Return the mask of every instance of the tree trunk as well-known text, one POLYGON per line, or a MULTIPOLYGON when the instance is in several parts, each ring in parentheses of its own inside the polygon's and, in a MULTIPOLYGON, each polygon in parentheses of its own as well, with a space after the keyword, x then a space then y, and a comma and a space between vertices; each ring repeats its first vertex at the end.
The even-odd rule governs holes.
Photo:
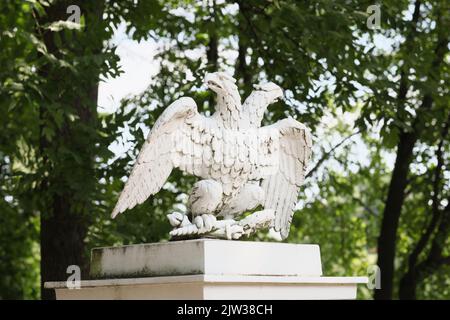
POLYGON ((246 62, 248 45, 246 35, 244 31, 249 27, 246 24, 245 19, 242 11, 247 9, 238 2, 239 7, 238 22, 238 34, 239 38, 238 43, 238 57, 236 63, 235 74, 237 81, 242 83, 243 95, 244 99, 251 93, 252 89, 252 75, 249 66, 246 62))
MULTIPOLYGON (((427 112, 431 109, 433 102, 433 93, 429 88, 425 88, 423 94, 423 100, 417 111, 417 115, 413 122, 411 132, 401 131, 399 142, 397 146, 397 156, 394 169, 389 187, 388 194, 384 210, 382 224, 378 241, 378 263, 381 273, 381 289, 376 291, 374 295, 374 299, 392 299, 392 294, 394 275, 394 265, 396 246, 396 236, 397 230, 405 195, 405 191, 409 166, 412 159, 413 148, 419 136, 422 132, 421 125, 423 114, 427 112)), ((438 81, 440 72, 440 66, 444 60, 445 55, 448 50, 448 29, 444 24, 443 13, 447 11, 437 6, 437 16, 436 23, 437 41, 434 53, 434 58, 428 71, 427 78, 438 81)), ((402 296, 411 298, 415 296, 415 289, 408 288, 418 282, 418 274, 423 274, 412 266, 410 261, 410 270, 403 281, 402 296)), ((405 43, 406 47, 411 50, 412 40, 416 32, 416 26, 419 20, 421 1, 416 0, 410 32, 405 43)), ((406 97, 407 89, 407 75, 406 70, 402 70, 401 76, 398 101, 400 110, 406 97)))
MULTIPOLYGON (((440 136, 441 139, 438 145, 436 152, 437 165, 434 169, 433 182, 433 192, 431 197, 432 203, 431 210, 432 217, 427 227, 409 256, 408 261, 408 269, 401 279, 399 286, 399 299, 412 300, 416 300, 416 289, 419 278, 418 274, 423 275, 418 268, 423 268, 424 264, 422 263, 418 263, 420 255, 430 241, 433 233, 438 225, 440 219, 443 214, 439 210, 441 182, 442 176, 442 168, 444 164, 443 154, 444 142, 448 135, 448 131, 450 127, 450 112, 447 119, 447 120, 442 129, 440 136)), ((442 228, 442 222, 441 220, 440 228, 442 228)))
POLYGON ((412 154, 413 148, 417 139, 414 133, 401 133, 397 147, 397 155, 385 205, 380 233, 378 240, 378 264, 381 274, 381 289, 375 291, 374 298, 378 300, 392 299, 392 295, 394 271, 394 263, 396 247, 396 237, 401 210, 404 200, 405 190, 407 183, 407 177, 410 163, 412 159, 412 154))
POLYGON ((416 300, 416 289, 418 280, 416 274, 415 270, 411 270, 403 276, 400 281, 399 290, 399 299, 404 300, 416 300))
MULTIPOLYGON (((206 49, 207 63, 207 68, 206 68, 208 72, 217 72, 219 67, 218 66, 218 44, 219 40, 216 28, 217 28, 216 13, 217 8, 216 7, 216 1, 214 0, 210 4, 209 13, 210 11, 211 15, 208 21, 209 26, 208 31, 209 40, 208 45, 206 49)), ((216 96, 213 94, 211 94, 208 101, 208 107, 211 112, 214 108, 216 100, 216 96)))
MULTIPOLYGON (((433 94, 428 88, 424 93, 422 102, 417 111, 417 115, 413 122, 411 132, 406 132, 402 131, 397 149, 397 156, 385 206, 380 234, 378 241, 378 263, 381 273, 381 289, 376 291, 374 295, 374 299, 392 299, 392 294, 394 275, 394 265, 396 246, 396 237, 398 225, 405 196, 405 190, 407 182, 407 175, 412 158, 413 148, 419 136, 422 132, 421 125, 423 114, 429 111, 433 104, 433 94)), ((428 71, 428 78, 436 80, 439 79, 440 71, 440 67, 448 50, 448 28, 444 27, 442 15, 438 14, 436 30, 438 36, 436 46, 434 52, 435 56, 428 71)), ((418 282, 418 273, 423 277, 423 272, 413 267, 410 271, 411 275, 408 275, 404 281, 403 296, 413 298, 415 290, 408 287, 414 285, 418 282)), ((401 81, 399 97, 400 104, 405 99, 407 90, 406 85, 402 87, 405 82, 401 81)), ((420 7, 420 1, 416 1, 415 11, 413 15, 414 27, 418 20, 416 17, 420 7)), ((440 7, 437 12, 441 12, 440 7)), ((402 74, 402 78, 407 74, 402 74)))
POLYGON ((86 264, 84 253, 84 239, 86 235, 88 225, 85 220, 76 215, 71 212, 70 207, 71 200, 63 196, 54 199, 54 206, 50 216, 47 217, 41 216, 41 298, 47 300, 55 298, 53 289, 44 289, 43 285, 47 281, 63 281, 68 278, 67 267, 71 265, 78 265, 82 271, 81 275, 82 279, 86 276, 84 268, 86 264))
MULTIPOLYGON (((64 281, 70 276, 66 272, 70 265, 80 266, 81 279, 86 279, 88 262, 85 258, 85 238, 90 224, 89 209, 92 199, 92 191, 95 187, 94 164, 96 136, 91 132, 95 132, 97 112, 98 82, 99 73, 91 67, 88 74, 85 69, 77 70, 82 74, 92 75, 88 80, 70 72, 58 69, 50 63, 40 68, 39 73, 48 81, 47 96, 40 107, 40 135, 39 148, 43 171, 47 174, 41 181, 38 191, 41 199, 40 233, 41 255, 41 299, 55 299, 54 290, 44 289, 44 283, 48 281, 64 281), (60 126, 55 125, 52 110, 47 109, 48 104, 55 104, 62 108, 67 108, 68 112, 77 116, 77 121, 70 121, 65 117, 60 126), (60 156, 61 145, 82 160, 77 161, 65 156, 60 156), (74 177, 75 173, 84 179, 83 186, 73 186, 68 176, 74 177), (70 93, 70 99, 64 94, 51 95, 50 92, 67 92, 67 88, 72 83, 75 94, 70 93), (50 126, 56 133, 51 140, 45 134, 45 129, 50 126)), ((79 47, 67 45, 75 56, 82 56, 86 54, 95 54, 101 52, 103 39, 99 38, 91 39, 97 21, 101 20, 104 5, 102 1, 78 4, 85 15, 86 26, 84 30, 75 32, 71 41, 78 41, 79 47), (83 41, 88 43, 90 47, 83 47, 83 41)), ((67 7, 76 1, 58 1, 46 8, 46 15, 37 19, 37 36, 43 40, 49 53, 60 59, 60 53, 54 41, 54 33, 40 28, 46 24, 55 21, 68 19, 67 7)), ((68 41, 61 35, 62 41, 68 41)))

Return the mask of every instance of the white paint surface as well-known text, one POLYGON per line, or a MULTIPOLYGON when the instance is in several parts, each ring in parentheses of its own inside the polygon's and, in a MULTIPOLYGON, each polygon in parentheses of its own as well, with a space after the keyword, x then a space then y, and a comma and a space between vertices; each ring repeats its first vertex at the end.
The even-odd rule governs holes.
POLYGON ((367 283, 367 277, 314 277, 260 276, 220 276, 197 275, 193 276, 182 276, 124 279, 115 279, 83 281, 81 289, 73 290, 66 288, 64 282, 46 282, 46 288, 56 288, 57 299, 175 299, 221 299, 225 300, 258 299, 266 300, 285 299, 356 299, 357 285, 367 283))
POLYGON ((93 249, 94 276, 108 277, 103 279, 81 281, 81 289, 68 289, 65 281, 45 283, 45 287, 55 289, 57 299, 194 299, 198 300, 209 299, 237 300, 248 299, 272 300, 277 299, 356 299, 357 285, 368 283, 367 277, 323 277, 320 256, 320 249, 318 245, 312 245, 207 239, 194 240, 93 249), (126 276, 134 273, 137 276, 126 276))
POLYGON ((115 247, 94 249, 91 276, 99 278, 111 278, 135 276, 157 276, 194 274, 217 275, 264 275, 287 276, 322 276, 320 249, 318 245, 259 242, 219 240, 213 239, 199 239, 194 240, 115 247))

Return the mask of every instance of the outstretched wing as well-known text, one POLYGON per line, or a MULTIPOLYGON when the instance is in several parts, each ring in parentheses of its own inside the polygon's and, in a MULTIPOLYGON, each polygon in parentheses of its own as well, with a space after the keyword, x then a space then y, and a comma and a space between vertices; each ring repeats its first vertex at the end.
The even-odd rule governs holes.
POLYGON ((149 196, 158 192, 166 181, 174 167, 174 156, 176 152, 176 145, 179 141, 180 132, 186 133, 196 117, 201 117, 198 112, 196 103, 192 98, 184 97, 177 100, 167 107, 157 120, 147 138, 138 156, 135 164, 113 211, 111 216, 113 218, 124 211, 144 202, 149 196))
POLYGON ((303 182, 307 165, 310 157, 312 144, 310 132, 304 125, 291 118, 280 121, 274 125, 279 128, 280 137, 279 164, 277 173, 263 180, 261 185, 265 192, 265 201, 264 205, 265 209, 275 209, 275 219, 273 225, 275 231, 279 231, 283 239, 287 238, 289 231, 295 206, 298 198, 299 188, 303 182))

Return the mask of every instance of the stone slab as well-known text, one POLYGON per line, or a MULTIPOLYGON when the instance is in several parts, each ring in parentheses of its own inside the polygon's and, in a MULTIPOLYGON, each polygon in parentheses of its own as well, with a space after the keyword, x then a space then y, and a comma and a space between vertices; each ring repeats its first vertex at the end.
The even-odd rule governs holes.
POLYGON ((81 281, 81 289, 68 289, 65 282, 47 282, 44 287, 55 289, 57 299, 64 300, 79 299, 83 300, 98 299, 118 300, 137 299, 172 299, 177 300, 182 299, 205 300, 213 299, 224 300, 249 300, 308 299, 355 299, 357 292, 357 284, 367 284, 367 277, 314 277, 246 276, 199 275, 192 275, 188 276, 152 277, 145 278, 113 279, 81 281))
POLYGON ((90 274, 92 279, 130 278, 193 275, 242 275, 265 276, 322 276, 322 271, 319 245, 241 241, 234 241, 210 239, 191 240, 101 248, 92 249, 91 260, 91 269, 90 274))

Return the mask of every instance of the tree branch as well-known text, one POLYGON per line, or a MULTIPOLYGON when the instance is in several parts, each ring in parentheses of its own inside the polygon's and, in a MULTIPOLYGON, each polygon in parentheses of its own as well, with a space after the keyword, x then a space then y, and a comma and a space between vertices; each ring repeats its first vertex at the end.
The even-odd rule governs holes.
POLYGON ((366 210, 371 214, 376 217, 380 215, 373 210, 373 209, 368 206, 360 199, 356 197, 352 197, 353 200, 357 202, 366 210))
POLYGON ((419 279, 423 279, 432 273, 437 269, 442 266, 446 264, 450 264, 450 256, 443 257, 442 253, 444 244, 450 232, 450 198, 449 196, 447 205, 442 212, 442 218, 438 228, 438 230, 433 240, 432 246, 428 255, 426 259, 422 262, 417 265, 416 270, 417 275, 419 279))
POLYGON ((449 130, 450 122, 450 113, 444 126, 441 131, 441 139, 439 143, 437 151, 436 150, 437 165, 434 172, 433 183, 432 208, 432 217, 430 222, 424 233, 422 235, 409 257, 409 269, 412 269, 416 266, 418 258, 424 249, 437 225, 440 217, 441 216, 439 208, 439 189, 442 172, 443 162, 443 148, 444 142, 449 130))
POLYGON ((323 163, 325 161, 332 155, 337 148, 338 148, 348 140, 361 132, 359 129, 358 131, 353 133, 345 138, 333 147, 327 152, 322 156, 322 157, 310 171, 306 174, 305 178, 307 178, 311 176, 314 172, 318 170, 318 169, 323 163))
POLYGON ((446 256, 445 258, 444 256, 441 260, 441 265, 450 265, 450 256, 446 256))

